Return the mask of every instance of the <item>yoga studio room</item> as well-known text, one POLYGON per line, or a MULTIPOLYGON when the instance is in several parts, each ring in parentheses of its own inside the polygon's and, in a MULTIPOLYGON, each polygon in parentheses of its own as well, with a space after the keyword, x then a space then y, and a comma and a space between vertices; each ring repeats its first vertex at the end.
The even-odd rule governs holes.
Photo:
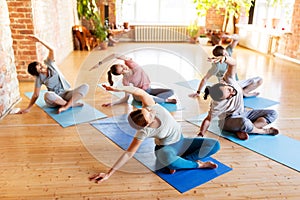
POLYGON ((300 200, 300 194, 300 78, 300 0, 85 0, 0 0, 0 200, 130 200, 134 199, 157 200, 200 200, 204 199, 221 200, 239 200, 243 199, 264 200, 300 200))

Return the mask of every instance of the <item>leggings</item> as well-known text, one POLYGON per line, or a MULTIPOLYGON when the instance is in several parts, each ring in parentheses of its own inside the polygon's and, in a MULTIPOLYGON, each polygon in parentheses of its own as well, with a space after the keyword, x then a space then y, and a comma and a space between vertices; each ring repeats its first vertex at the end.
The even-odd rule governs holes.
MULTIPOLYGON (((170 96, 174 95, 174 91, 172 89, 160 88, 147 88, 149 89, 145 90, 147 93, 151 95, 156 103, 164 103, 170 96)), ((134 98, 136 101, 140 101, 140 99, 138 97, 134 96, 134 98)))
POLYGON ((162 165, 171 169, 187 169, 198 168, 198 164, 195 160, 200 160, 209 156, 216 153, 220 149, 220 145, 218 141, 214 139, 198 137, 194 138, 185 138, 182 136, 180 140, 174 144, 166 145, 155 145, 155 154, 158 160, 162 165))
POLYGON ((50 91, 46 92, 44 96, 44 99, 48 107, 53 107, 60 106, 56 104, 55 101, 60 98, 66 101, 69 101, 72 97, 75 94, 79 94, 83 97, 86 95, 89 89, 89 88, 88 84, 83 84, 72 90, 67 90, 59 94, 54 93, 56 92, 50 91))

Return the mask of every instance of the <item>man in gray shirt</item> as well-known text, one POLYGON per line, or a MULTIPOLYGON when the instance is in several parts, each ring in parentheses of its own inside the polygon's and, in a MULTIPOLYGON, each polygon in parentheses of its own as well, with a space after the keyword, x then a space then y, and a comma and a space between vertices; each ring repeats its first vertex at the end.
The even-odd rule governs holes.
POLYGON ((43 63, 38 61, 33 62, 28 65, 28 73, 35 76, 35 88, 29 104, 25 109, 21 109, 18 113, 21 114, 29 112, 31 108, 39 97, 41 86, 44 85, 46 86, 48 91, 44 94, 44 99, 48 107, 58 107, 58 114, 66 110, 71 107, 83 106, 83 104, 78 102, 77 101, 84 97, 87 94, 89 87, 87 84, 83 84, 76 88, 72 90, 70 89, 70 85, 64 77, 56 65, 54 61, 54 52, 52 48, 42 40, 35 36, 29 36, 33 41, 41 43, 45 47, 49 50, 48 56, 43 63))

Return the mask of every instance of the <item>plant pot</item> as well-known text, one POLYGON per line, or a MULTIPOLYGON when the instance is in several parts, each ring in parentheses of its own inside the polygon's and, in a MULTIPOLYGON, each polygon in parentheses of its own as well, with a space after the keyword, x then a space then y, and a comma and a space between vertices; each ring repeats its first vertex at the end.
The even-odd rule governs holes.
POLYGON ((129 29, 129 22, 124 22, 123 25, 124 29, 129 29))
POLYGON ((207 44, 209 40, 209 38, 207 37, 200 37, 199 39, 199 43, 202 45, 207 45, 207 44))
POLYGON ((108 42, 107 41, 103 41, 99 43, 101 44, 99 45, 101 50, 104 50, 108 48, 108 42))
POLYGON ((190 37, 190 43, 192 44, 196 44, 198 41, 198 37, 190 37))
POLYGON ((273 29, 277 29, 280 21, 280 19, 274 18, 272 20, 272 25, 273 29))

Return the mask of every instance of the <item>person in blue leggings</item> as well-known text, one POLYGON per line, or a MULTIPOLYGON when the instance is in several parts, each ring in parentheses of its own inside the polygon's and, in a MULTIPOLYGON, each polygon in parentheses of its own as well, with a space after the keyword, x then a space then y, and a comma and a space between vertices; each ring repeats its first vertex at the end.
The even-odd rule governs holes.
POLYGON ((166 167, 170 169, 170 173, 175 173, 176 170, 183 169, 208 168, 217 168, 217 165, 211 161, 204 162, 200 160, 214 154, 220 149, 220 145, 218 141, 214 139, 198 137, 194 138, 187 138, 183 136, 181 126, 165 108, 155 102, 151 96, 145 90, 130 86, 120 86, 116 88, 115 87, 103 85, 106 90, 116 92, 121 91, 126 92, 139 97, 141 99, 143 106, 141 109, 137 109, 131 112, 128 116, 128 123, 137 131, 129 147, 116 162, 107 173, 100 173, 92 175, 89 179, 98 183, 108 179, 111 175, 125 164, 128 160, 132 158, 142 143, 147 138, 155 138, 155 154, 159 162, 163 164, 162 168, 166 167))

